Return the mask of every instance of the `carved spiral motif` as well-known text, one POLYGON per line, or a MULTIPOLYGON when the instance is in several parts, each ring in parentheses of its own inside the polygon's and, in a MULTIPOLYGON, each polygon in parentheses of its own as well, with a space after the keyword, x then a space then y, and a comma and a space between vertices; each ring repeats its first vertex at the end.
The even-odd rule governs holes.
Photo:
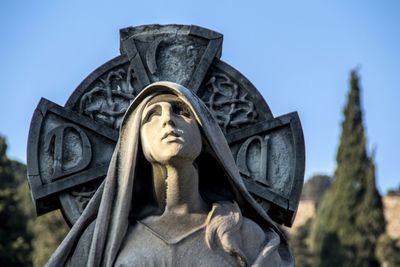
POLYGON ((241 126, 255 122, 257 117, 257 113, 252 102, 247 99, 247 93, 241 91, 237 83, 233 82, 226 74, 218 73, 212 76, 206 84, 206 88, 211 92, 209 99, 202 99, 205 103, 214 117, 217 121, 224 133, 228 132, 229 128, 238 128, 241 126))
POLYGON ((120 128, 122 118, 131 102, 135 96, 135 91, 131 83, 132 75, 130 68, 126 71, 124 67, 119 69, 110 71, 105 78, 99 78, 92 88, 88 90, 85 94, 83 94, 79 102, 78 112, 95 120, 101 122, 107 126, 116 130, 120 128))

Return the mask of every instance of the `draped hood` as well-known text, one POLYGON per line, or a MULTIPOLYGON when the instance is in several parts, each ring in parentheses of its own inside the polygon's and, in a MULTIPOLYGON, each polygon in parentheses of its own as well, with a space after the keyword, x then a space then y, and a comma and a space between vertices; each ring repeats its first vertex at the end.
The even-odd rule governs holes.
POLYGON ((189 107, 197 122, 203 138, 203 151, 196 161, 199 171, 199 190, 205 200, 210 202, 228 199, 237 202, 244 216, 250 218, 263 228, 277 232, 285 243, 283 236, 278 228, 262 208, 251 196, 245 187, 225 137, 218 125, 202 101, 192 92, 183 86, 170 82, 157 82, 148 86, 133 100, 124 117, 120 130, 120 135, 111 160, 107 175, 82 214, 64 240, 50 259, 46 266, 112 266, 118 254, 130 223, 134 220, 150 214, 155 210, 150 208, 154 203, 151 192, 151 166, 144 158, 140 142, 140 132, 142 112, 147 103, 154 97, 161 94, 172 94, 177 96, 189 107))

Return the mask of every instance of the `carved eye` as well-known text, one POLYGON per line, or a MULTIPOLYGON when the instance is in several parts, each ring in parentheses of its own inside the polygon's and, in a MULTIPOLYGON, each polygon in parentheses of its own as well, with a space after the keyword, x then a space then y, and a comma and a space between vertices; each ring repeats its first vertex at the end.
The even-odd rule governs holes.
POLYGON ((175 114, 184 116, 188 118, 191 118, 191 112, 187 105, 181 102, 176 102, 172 104, 172 110, 175 114))
POLYGON ((161 116, 161 107, 158 105, 157 105, 153 107, 147 112, 145 117, 143 121, 142 122, 142 123, 146 123, 151 121, 155 116, 161 116))

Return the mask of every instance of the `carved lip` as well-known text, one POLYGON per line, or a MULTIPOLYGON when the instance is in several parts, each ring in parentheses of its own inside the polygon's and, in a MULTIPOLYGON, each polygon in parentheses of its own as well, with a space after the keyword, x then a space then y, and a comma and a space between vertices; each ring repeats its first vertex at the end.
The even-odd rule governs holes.
POLYGON ((177 137, 177 138, 181 136, 176 132, 178 131, 173 130, 169 130, 171 131, 167 131, 162 137, 161 140, 163 140, 168 137, 170 136, 177 137))

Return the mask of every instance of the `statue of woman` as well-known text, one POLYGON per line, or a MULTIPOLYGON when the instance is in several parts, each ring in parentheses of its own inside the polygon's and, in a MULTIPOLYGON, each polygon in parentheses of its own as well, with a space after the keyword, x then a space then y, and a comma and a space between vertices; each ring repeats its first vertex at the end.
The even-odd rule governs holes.
POLYGON ((50 259, 46 266, 268 266, 293 266, 293 258, 282 234, 269 217, 249 194, 244 185, 224 136, 205 106, 192 92, 180 85, 168 82, 159 82, 146 87, 133 101, 126 114, 122 123, 119 140, 115 149, 106 178, 86 208, 65 239, 50 259))

